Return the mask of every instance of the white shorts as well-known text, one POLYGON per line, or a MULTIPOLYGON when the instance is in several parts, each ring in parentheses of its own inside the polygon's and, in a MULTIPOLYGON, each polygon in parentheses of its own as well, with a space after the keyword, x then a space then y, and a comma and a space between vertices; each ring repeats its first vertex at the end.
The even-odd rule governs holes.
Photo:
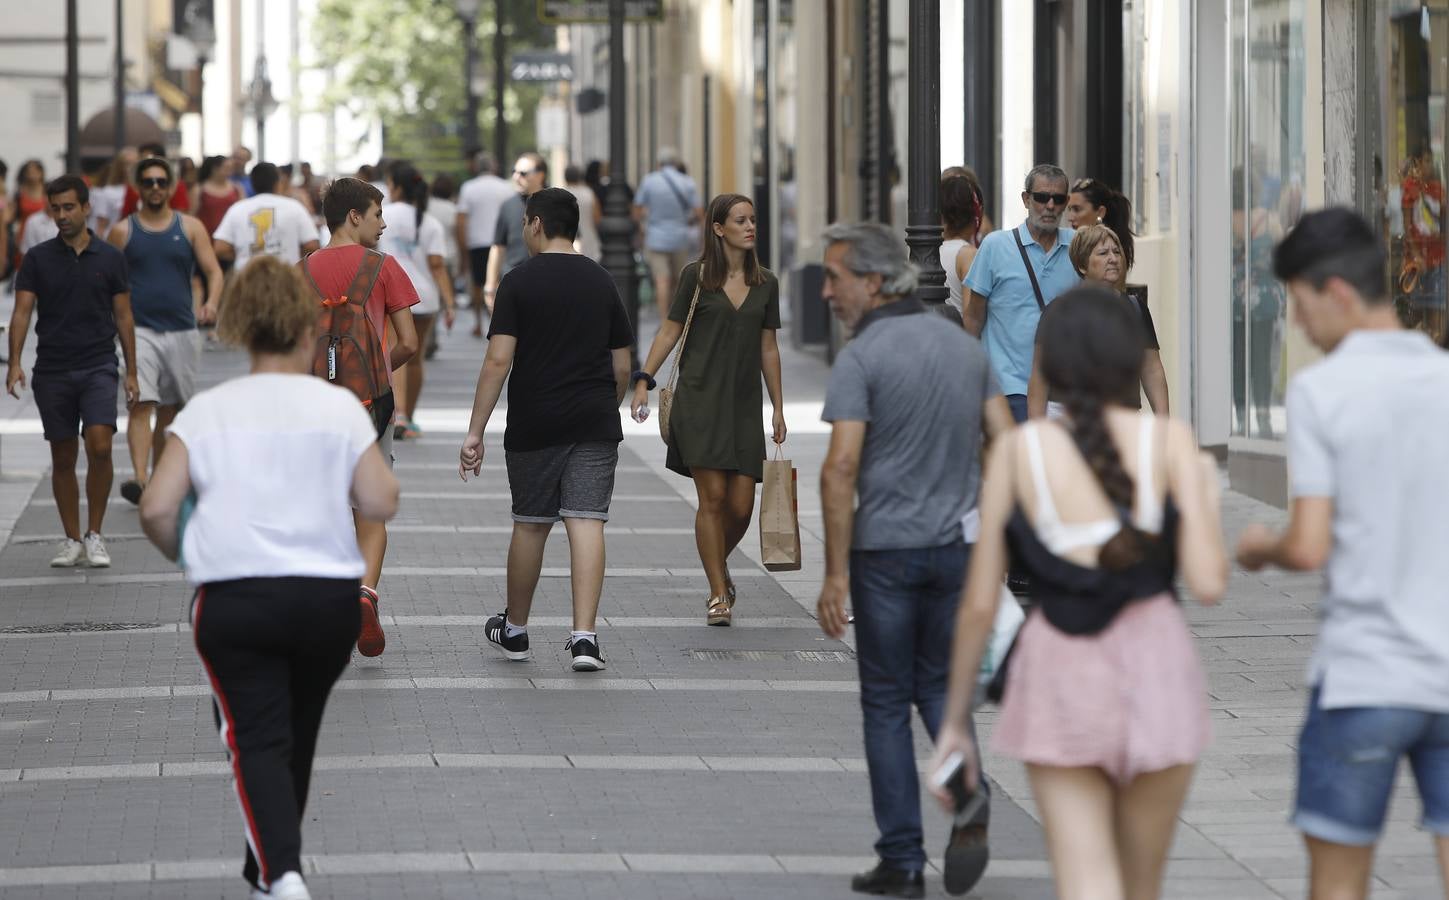
POLYGON ((160 332, 137 325, 135 332, 139 402, 171 406, 182 406, 195 394, 196 375, 199 369, 202 344, 202 334, 196 329, 160 332))

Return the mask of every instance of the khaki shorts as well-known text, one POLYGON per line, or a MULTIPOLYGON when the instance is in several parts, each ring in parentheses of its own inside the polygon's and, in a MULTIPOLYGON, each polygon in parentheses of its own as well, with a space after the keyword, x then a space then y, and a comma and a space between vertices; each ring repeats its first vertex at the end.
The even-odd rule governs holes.
POLYGON ((202 343, 201 333, 195 329, 162 332, 139 326, 135 328, 135 340, 140 403, 154 403, 165 406, 181 406, 190 400, 195 393, 196 376, 199 368, 202 343))
POLYGON ((682 249, 675 251, 664 251, 646 250, 645 254, 648 265, 653 276, 657 278, 668 276, 671 280, 677 279, 681 272, 690 261, 690 252, 682 249))

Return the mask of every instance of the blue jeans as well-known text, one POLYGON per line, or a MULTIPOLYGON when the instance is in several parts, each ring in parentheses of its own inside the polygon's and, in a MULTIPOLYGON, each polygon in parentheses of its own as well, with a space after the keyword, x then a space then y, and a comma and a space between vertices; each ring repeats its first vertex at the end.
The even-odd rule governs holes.
POLYGON ((1014 420, 1018 424, 1026 422, 1029 416, 1028 411, 1028 399, 1026 394, 1011 394, 1005 396, 1014 420))
MULTIPOLYGON (((937 548, 851 552, 850 585, 854 613, 866 753, 875 819, 881 835, 874 848, 882 861, 897 869, 922 870, 925 864, 918 778, 910 713, 914 704, 934 741, 944 713, 956 613, 971 549, 959 541, 937 548)), ((988 790, 983 776, 981 790, 988 790)))

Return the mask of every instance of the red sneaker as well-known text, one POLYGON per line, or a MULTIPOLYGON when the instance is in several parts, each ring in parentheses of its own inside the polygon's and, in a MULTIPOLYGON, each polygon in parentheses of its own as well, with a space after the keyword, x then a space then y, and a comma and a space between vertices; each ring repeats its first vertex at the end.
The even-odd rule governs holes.
POLYGON ((379 596, 375 590, 363 585, 360 590, 361 626, 357 642, 358 652, 365 657, 376 657, 382 654, 385 648, 385 635, 380 623, 378 614, 379 596))

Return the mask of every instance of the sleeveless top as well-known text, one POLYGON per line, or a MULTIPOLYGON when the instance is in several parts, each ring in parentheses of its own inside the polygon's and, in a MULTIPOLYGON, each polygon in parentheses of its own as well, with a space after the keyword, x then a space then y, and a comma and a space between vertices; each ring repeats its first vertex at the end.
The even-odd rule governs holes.
POLYGON ((241 189, 234 184, 229 184, 231 191, 228 195, 218 196, 206 190, 201 185, 197 187, 200 197, 197 214, 208 234, 213 234, 219 226, 227 210, 244 196, 241 189))
POLYGON ((966 240, 957 238, 943 241, 939 249, 941 265, 946 274, 946 284, 950 293, 948 303, 959 312, 963 310, 963 284, 961 279, 957 277, 955 266, 956 257, 963 248, 969 244, 966 240))
POLYGON ((197 327, 193 309, 192 278, 195 271, 195 255, 190 241, 184 231, 181 214, 173 212, 170 226, 160 231, 151 231, 143 226, 137 213, 129 217, 129 233, 124 250, 130 279, 131 303, 136 325, 161 332, 191 330, 197 327))
POLYGON ((1063 555, 1085 547, 1101 547, 1118 534, 1129 521, 1126 509, 1118 509, 1119 517, 1081 523, 1062 522, 1051 496, 1038 431, 1040 424, 1022 426, 1038 503, 1034 520, 1029 520, 1018 503, 1008 524, 1007 537, 1012 551, 1032 579, 1034 597, 1048 621, 1061 631, 1076 635, 1094 634, 1105 628, 1122 608, 1132 601, 1175 592, 1177 511, 1170 494, 1160 504, 1156 499, 1153 469, 1154 418, 1143 415, 1139 436, 1138 475, 1131 523, 1147 536, 1143 558, 1127 568, 1114 570, 1079 565, 1063 555))

